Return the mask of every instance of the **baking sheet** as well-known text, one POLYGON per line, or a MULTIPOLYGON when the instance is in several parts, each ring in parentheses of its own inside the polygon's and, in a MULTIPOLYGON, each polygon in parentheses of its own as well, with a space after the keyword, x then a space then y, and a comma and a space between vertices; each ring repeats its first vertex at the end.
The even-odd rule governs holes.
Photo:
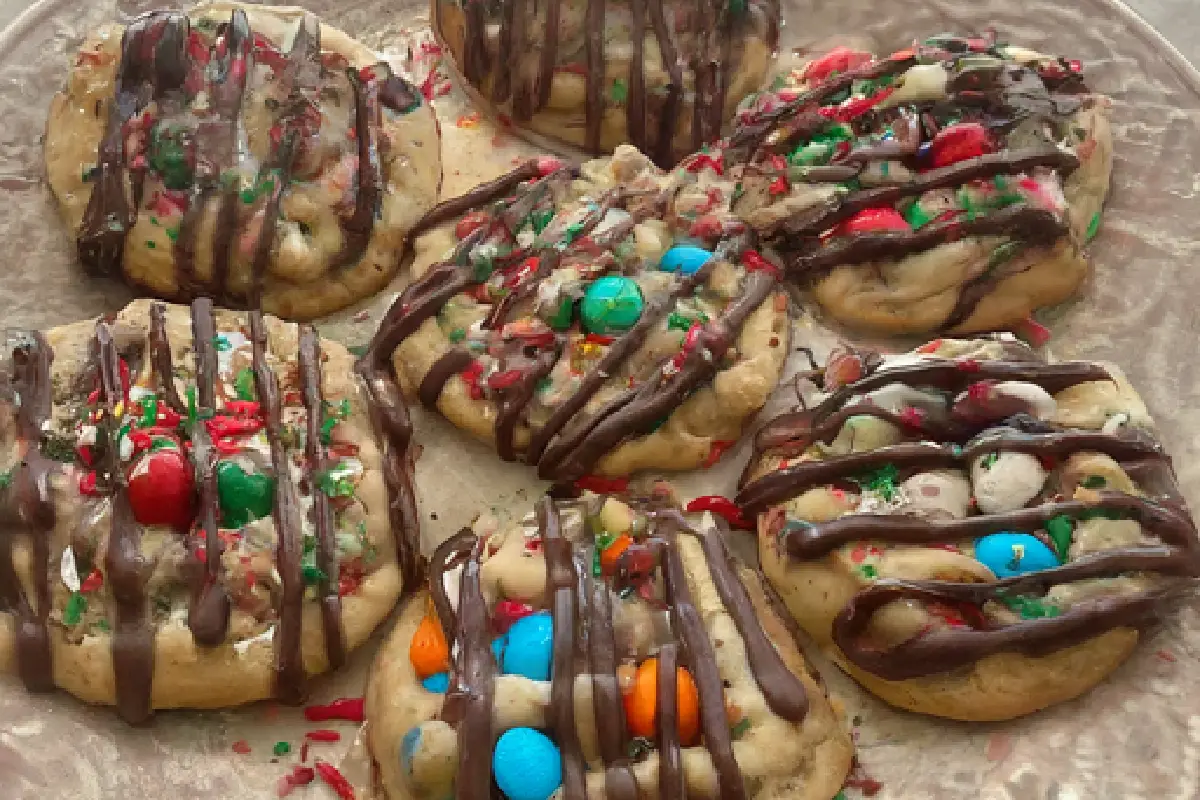
MULTIPOLYGON (((816 48, 845 33, 873 38, 883 51, 942 30, 971 31, 994 25, 1005 39, 1084 60, 1090 85, 1113 96, 1117 147, 1112 200, 1093 249, 1096 270, 1078 301, 1043 318, 1055 333, 1049 349, 1060 358, 1107 358, 1120 364, 1142 392, 1176 461, 1185 495, 1195 507, 1200 501, 1200 375, 1196 355, 1200 277, 1193 273, 1200 247, 1192 233, 1200 208, 1200 77, 1157 35, 1116 0, 914 0, 904 3, 875 0, 784 0, 786 48, 816 48)), ((823 673, 849 709, 865 771, 882 784, 876 798, 978 798, 987 800, 1200 798, 1200 612, 1194 604, 1177 612, 1110 680, 1082 699, 1010 724, 970 725, 926 719, 886 708, 818 658, 823 673)), ((110 710, 87 708, 66 695, 29 696, 14 678, 0 677, 0 798, 272 798, 278 778, 291 768, 307 725, 299 710, 268 703, 224 713, 161 712, 148 728, 130 729, 110 710), (271 749, 278 741, 290 741, 293 753, 276 759, 271 749), (248 744, 250 753, 234 753, 234 743, 248 744)), ((48 99, 62 81, 84 29, 161 5, 147 0, 48 0, 29 5, 0 37, 0 327, 49 326, 117 309, 129 298, 125 289, 111 281, 84 279, 73 259, 73 241, 59 225, 42 174, 40 142, 48 99)), ((417 409, 418 481, 428 545, 459 528, 478 510, 524 511, 542 488, 527 469, 503 464, 486 448, 417 409)), ((419 81, 435 64, 421 0, 306 0, 303 4, 374 47, 419 81)), ((448 196, 507 169, 529 149, 474 114, 455 89, 438 100, 447 157, 444 191, 448 196)), ((322 323, 324 333, 352 345, 364 343, 402 282, 378 297, 322 323)), ((677 480, 685 494, 728 493, 749 450, 744 441, 716 469, 677 480)), ((338 675, 315 682, 314 702, 360 694, 374 648, 368 645, 338 675)), ((345 737, 337 745, 313 745, 312 753, 338 764, 361 787, 367 774, 352 724, 332 723, 345 737)), ((797 343, 826 348, 835 336, 811 318, 797 322, 797 343)), ((294 797, 333 797, 316 784, 294 797)), ((782 387, 772 404, 788 405, 790 391, 782 387)), ((0 0, 6 13, 23 0, 0 0)))

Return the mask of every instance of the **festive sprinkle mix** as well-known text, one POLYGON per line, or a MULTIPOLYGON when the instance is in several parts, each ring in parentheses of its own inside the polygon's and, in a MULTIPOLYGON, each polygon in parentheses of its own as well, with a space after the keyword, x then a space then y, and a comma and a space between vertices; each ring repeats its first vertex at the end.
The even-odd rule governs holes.
POLYGON ((291 746, 289 742, 285 741, 277 741, 272 749, 275 756, 280 757, 288 754, 291 750, 291 746))
POLYGON ((363 698, 342 698, 323 705, 314 705, 306 707, 304 711, 305 719, 311 722, 319 722, 333 720, 342 720, 354 722, 360 722, 364 721, 363 698))
POLYGON ((868 490, 878 493, 884 500, 889 502, 894 499, 897 489, 896 483, 899 475, 898 470, 894 464, 886 464, 878 469, 868 473, 856 480, 864 490, 868 490))

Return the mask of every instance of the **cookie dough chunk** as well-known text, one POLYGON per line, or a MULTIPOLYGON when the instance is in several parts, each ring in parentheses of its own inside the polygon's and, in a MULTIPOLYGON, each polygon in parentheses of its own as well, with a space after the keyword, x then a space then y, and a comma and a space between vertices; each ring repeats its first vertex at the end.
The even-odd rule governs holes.
POLYGON ((821 391, 808 408, 782 417, 764 427, 738 501, 756 520, 763 569, 803 628, 867 689, 897 707, 970 722, 1015 718, 1076 697, 1094 687, 1127 658, 1168 600, 1200 574, 1200 544, 1168 457, 1154 437, 1153 424, 1136 393, 1114 366, 1083 362, 1048 363, 1008 336, 989 340, 938 340, 905 355, 884 357, 838 350, 814 380, 821 391))
POLYGON ((726 528, 710 515, 686 515, 660 494, 635 500, 587 493, 575 499, 540 499, 535 512, 507 527, 488 515, 445 543, 432 555, 428 592, 410 602, 378 655, 367 691, 368 744, 383 793, 389 800, 430 797, 487 798, 493 782, 508 800, 720 797, 729 800, 829 800, 839 791, 851 765, 852 747, 840 709, 811 670, 755 573, 734 560, 725 546, 726 528))
POLYGON ((841 47, 789 74, 778 89, 764 94, 742 111, 735 134, 719 148, 745 190, 734 208, 755 230, 787 251, 790 275, 813 288, 816 300, 833 319, 860 329, 885 333, 974 332, 1012 328, 1038 308, 1060 303, 1072 295, 1088 272, 1081 250, 1097 230, 1112 168, 1109 100, 1084 88, 1080 64, 985 39, 960 39, 944 35, 883 58, 841 47))
POLYGON ((754 248, 754 235, 726 211, 722 191, 685 169, 663 174, 638 150, 623 145, 612 158, 586 163, 579 174, 550 159, 539 159, 436 209, 425 224, 444 224, 417 242, 416 279, 391 307, 363 362, 392 366, 401 386, 460 427, 493 443, 502 459, 536 465, 542 478, 570 482, 591 473, 619 477, 643 469, 690 469, 715 460, 765 402, 780 375, 789 339, 786 297, 778 285, 775 265, 754 248))
POLYGON ((435 203, 441 176, 438 128, 433 113, 418 89, 377 61, 372 51, 299 8, 217 3, 184 13, 157 11, 135 18, 126 29, 114 24, 91 33, 80 50, 66 86, 51 102, 45 149, 49 181, 67 225, 77 234, 79 257, 88 272, 116 275, 140 292, 179 302, 209 295, 228 308, 259 308, 288 319, 308 319, 335 311, 379 291, 395 274, 406 235, 414 222, 435 203))
POLYGON ((8 335, 0 374, 0 670, 17 672, 31 691, 62 688, 90 703, 114 705, 129 723, 145 721, 156 708, 223 708, 273 696, 292 703, 303 700, 307 676, 339 667, 391 611, 403 588, 420 580, 406 432, 394 424, 375 429, 370 408, 353 375, 353 359, 342 346, 320 340, 313 329, 253 313, 214 312, 210 300, 197 300, 190 309, 137 300, 114 318, 8 335))
POLYGON ((558 140, 600 156, 626 141, 648 152, 663 166, 719 137, 741 100, 761 87, 778 42, 780 10, 775 0, 689 3, 672 0, 611 0, 607 3, 567 0, 536 4, 507 0, 491 4, 470 0, 432 0, 433 26, 476 100, 539 141, 558 140))

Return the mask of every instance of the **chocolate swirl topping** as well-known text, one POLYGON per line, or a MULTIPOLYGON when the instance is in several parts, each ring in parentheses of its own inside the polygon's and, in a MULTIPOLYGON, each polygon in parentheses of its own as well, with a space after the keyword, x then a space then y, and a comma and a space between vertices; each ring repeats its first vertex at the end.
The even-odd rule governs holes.
MULTIPOLYGON (((748 270, 741 293, 729 303, 720 317, 703 325, 695 342, 677 365, 674 356, 660 361, 654 374, 639 385, 628 387, 591 413, 583 413, 589 402, 636 353, 681 298, 690 296, 708 280, 715 263, 742 253, 752 243, 752 237, 743 230, 720 243, 712 259, 691 275, 680 277, 662 300, 649 300, 635 324, 610 342, 607 350, 583 376, 574 392, 553 408, 545 422, 532 427, 524 458, 544 478, 568 482, 587 474, 604 455, 626 439, 646 432, 716 374, 718 361, 734 343, 749 316, 768 299, 777 286, 775 276, 764 270, 748 270)), ((485 222, 459 242, 449 258, 433 265, 392 303, 358 368, 384 379, 393 350, 440 312, 450 299, 487 281, 471 261, 472 249, 497 231, 514 232, 526 215, 574 174, 558 167, 541 175, 532 161, 461 198, 441 204, 415 227, 422 231, 469 208, 488 207, 485 222)), ((516 247, 496 261, 514 265, 535 258, 539 266, 491 307, 482 327, 499 331, 519 300, 533 296, 562 259, 587 243, 603 249, 614 247, 631 233, 634 225, 667 207, 672 189, 652 194, 620 188, 608 192, 579 223, 572 240, 516 247), (610 209, 628 210, 629 218, 591 237, 610 209)), ((556 334, 543 343, 503 342, 502 370, 516 372, 514 381, 493 391, 498 407, 495 429, 497 450, 504 460, 517 459, 516 430, 525 419, 537 386, 563 356, 563 336, 556 334)), ((454 345, 437 359, 419 382, 418 395, 425 407, 435 408, 446 383, 474 360, 466 348, 454 345)))
MULTIPOLYGON (((581 503, 577 500, 556 501, 545 495, 537 504, 535 517, 546 565, 546 603, 552 619, 551 701, 548 707, 548 727, 561 750, 563 782, 561 791, 565 800, 585 800, 586 768, 577 731, 573 695, 580 668, 591 679, 598 744, 605 769, 605 794, 613 800, 635 800, 640 792, 627 755, 626 724, 616 674, 619 655, 613 627, 614 591, 660 575, 672 633, 682 644, 666 643, 657 651, 657 725, 660 760, 658 795, 666 800, 684 800, 687 796, 679 739, 676 669, 686 664, 697 683, 704 744, 715 764, 722 798, 746 797, 746 786, 734 754, 725 705, 723 684, 710 637, 695 606, 677 544, 678 536, 698 538, 719 597, 744 641, 750 671, 774 713, 790 722, 801 723, 809 708, 803 683, 788 669, 763 627, 718 529, 694 530, 678 511, 648 505, 648 533, 620 556, 612 582, 592 577, 585 565, 595 557, 594 544, 565 536, 561 512, 581 503), (633 560, 649 554, 651 562, 648 573, 633 569, 633 560)), ((438 618, 455 652, 451 685, 443 706, 442 718, 458 726, 459 762, 455 790, 457 797, 482 799, 490 796, 491 708, 496 671, 490 647, 492 634, 487 605, 479 585, 480 563, 488 544, 467 528, 441 545, 430 562, 429 588, 438 618), (445 586, 449 575, 460 568, 458 614, 453 611, 445 586)))
MULTIPOLYGON (((664 0, 629 0, 630 66, 623 98, 627 141, 647 153, 664 169, 674 164, 674 141, 685 93, 684 65, 694 74, 693 118, 690 122, 692 151, 720 136, 729 85, 736 62, 734 54, 735 39, 761 28, 771 49, 777 45, 780 14, 777 3, 701 3, 669 23, 664 0), (669 81, 663 89, 651 91, 646 79, 645 46, 647 19, 669 81)), ((504 0, 492 6, 472 0, 463 4, 463 76, 480 90, 491 75, 490 100, 497 105, 508 103, 514 120, 523 124, 548 105, 556 71, 560 69, 561 0, 541 4, 520 0, 504 0), (530 50, 529 33, 540 21, 542 38, 536 74, 522 70, 523 56, 530 50), (498 22, 495 47, 489 43, 488 25, 498 22)), ((604 0, 587 3, 580 69, 584 76, 584 150, 599 154, 611 83, 606 76, 605 34, 615 24, 607 19, 604 0)), ((439 0, 433 3, 435 32, 446 31, 439 0)))
POLYGON ((1126 428, 1104 431, 1066 429, 1019 415, 1005 420, 958 416, 952 408, 949 418, 914 421, 857 399, 870 390, 894 383, 961 391, 968 382, 999 380, 1029 381, 1055 394, 1083 382, 1111 379, 1103 367, 1088 364, 930 359, 897 367, 875 366, 866 376, 829 394, 817 407, 788 415, 767 426, 756 440, 756 456, 796 456, 815 443, 831 441, 849 417, 866 413, 905 428, 906 437, 942 439, 950 444, 908 443, 793 463, 746 482, 736 500, 749 512, 767 514, 760 521, 760 535, 777 537, 778 547, 794 560, 822 560, 841 547, 861 540, 926 545, 966 540, 1008 531, 1038 534, 1055 519, 1084 520, 1100 515, 1133 520, 1158 541, 1083 554, 1056 567, 984 584, 880 579, 857 593, 833 621, 833 640, 852 664, 886 679, 900 680, 947 672, 1003 651, 1042 657, 1118 628, 1146 626, 1157 618, 1165 601, 1176 595, 1177 581, 1200 577, 1200 539, 1178 493, 1169 459, 1159 444, 1142 431, 1126 428), (834 484, 888 465, 901 471, 966 466, 989 454, 1015 451, 1051 461, 1082 452, 1103 454, 1145 479, 1142 487, 1156 496, 1141 496, 1106 490, 1073 499, 1050 498, 1033 507, 950 519, 932 519, 900 513, 852 513, 819 523, 789 520, 780 504, 816 486, 834 484), (999 624, 979 614, 964 615, 968 625, 928 631, 888 648, 872 644, 867 632, 875 612, 892 601, 906 599, 955 607, 976 606, 1067 583, 1115 577, 1131 573, 1155 573, 1164 577, 1162 585, 1136 593, 1080 599, 1058 615, 999 624))
MULTIPOLYGON (((14 412, 21 459, 0 486, 0 611, 17 615, 17 669, 29 690, 46 691, 54 688, 51 637, 62 635, 48 625, 52 602, 49 550, 56 523, 55 496, 65 468, 40 451, 51 417, 50 371, 53 354, 41 333, 21 334, 12 347, 12 375, 1 376, 3 410, 14 412), (31 575, 36 597, 25 597, 13 560, 13 544, 20 537, 29 537, 34 557, 31 575)), ((91 347, 98 386, 96 400, 100 413, 96 488, 107 497, 111 525, 104 556, 104 577, 113 597, 112 653, 118 713, 132 724, 146 721, 152 716, 156 626, 150 617, 147 587, 154 566, 141 551, 142 527, 132 512, 125 469, 120 460, 121 406, 129 406, 113 324, 98 322, 91 347)), ((221 544, 216 476, 217 449, 203 421, 218 411, 216 333, 212 301, 200 298, 191 307, 196 384, 193 422, 185 427, 198 496, 197 535, 180 530, 188 552, 185 576, 190 576, 187 622, 197 645, 211 648, 226 643, 232 606, 229 592, 221 579, 221 544)), ((305 695, 306 672, 300 645, 305 585, 301 572, 302 524, 290 457, 281 438, 279 383, 267 360, 267 331, 261 313, 249 313, 254 378, 276 473, 274 513, 278 542, 276 563, 283 585, 275 647, 275 695, 286 702, 301 702, 305 695)), ((308 429, 302 478, 312 489, 317 564, 322 574, 317 586, 328 664, 334 668, 346 660, 329 498, 316 488, 317 477, 330 463, 321 432, 325 402, 321 389, 321 346, 315 330, 302 326, 297 364, 308 429)), ((405 587, 411 591, 420 573, 418 520, 412 495, 408 438, 394 436, 395 427, 383 426, 384 471, 392 503, 392 523, 405 587)), ((177 395, 164 306, 153 303, 149 315, 149 376, 168 406, 189 412, 177 395)), ((403 405, 378 406, 370 401, 373 419, 394 419, 403 413, 403 405)), ((398 395, 384 400, 399 403, 398 395)))
POLYGON ((245 11, 239 8, 210 35, 180 12, 154 11, 136 18, 124 32, 113 100, 99 149, 93 189, 77 236, 80 259, 91 273, 122 274, 125 240, 143 209, 143 189, 149 168, 147 151, 128 151, 127 127, 144 114, 152 137, 169 134, 181 143, 181 156, 162 175, 165 201, 183 210, 173 245, 175 300, 210 295, 224 306, 257 309, 275 247, 282 203, 293 177, 309 175, 320 144, 322 113, 317 103, 324 90, 353 99, 349 133, 357 155, 348 213, 338 215, 344 242, 332 265, 337 269, 357 262, 364 254, 380 211, 383 188, 381 149, 390 145, 379 134, 383 109, 403 115, 421 103, 421 93, 381 63, 361 69, 347 66, 341 55, 322 53, 319 22, 303 17, 289 50, 284 54, 251 30, 245 11), (256 65, 269 67, 284 100, 269 99, 270 149, 250 188, 239 190, 237 185, 243 158, 237 132, 256 65), (247 275, 231 275, 239 238, 253 231, 247 275), (216 218, 211 228, 211 264, 202 264, 198 254, 205 215, 216 218))

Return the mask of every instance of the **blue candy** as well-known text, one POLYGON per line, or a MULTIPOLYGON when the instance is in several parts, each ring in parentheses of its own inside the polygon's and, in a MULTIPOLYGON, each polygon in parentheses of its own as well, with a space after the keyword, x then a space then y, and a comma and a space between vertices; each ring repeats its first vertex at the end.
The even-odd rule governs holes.
POLYGON ((502 663, 507 643, 506 637, 500 636, 492 640, 491 649, 497 663, 502 663))
POLYGON ((402 739, 401 750, 401 761, 403 770, 408 774, 412 774, 414 756, 420 744, 422 733, 420 726, 415 726, 407 731, 402 739))
POLYGON ((448 690, 449 684, 449 674, 445 672, 440 672, 425 678, 422 682, 422 686, 428 691, 434 693, 444 693, 448 690))
POLYGON ((658 266, 659 270, 669 272, 681 272, 685 275, 692 275, 711 259, 713 254, 709 251, 702 248, 690 245, 676 245, 667 250, 662 257, 658 266))
POLYGON ((999 532, 978 539, 975 544, 975 558, 984 564, 999 578, 1007 578, 1036 572, 1060 566, 1061 562, 1052 549, 1035 536, 1025 533, 999 532))
POLYGON ((502 734, 496 744, 493 759, 493 773, 496 783, 509 800, 546 800, 560 787, 562 779, 560 750, 547 736, 532 728, 513 728, 502 734))
POLYGON ((588 333, 607 334, 625 331, 633 327, 640 317, 644 307, 644 299, 638 284, 626 276, 608 275, 599 278, 588 286, 580 306, 580 314, 583 325, 588 333))
POLYGON ((546 612, 540 612, 515 621, 508 631, 501 661, 502 673, 512 675, 520 675, 532 680, 549 681, 551 673, 553 624, 550 614, 546 612))

